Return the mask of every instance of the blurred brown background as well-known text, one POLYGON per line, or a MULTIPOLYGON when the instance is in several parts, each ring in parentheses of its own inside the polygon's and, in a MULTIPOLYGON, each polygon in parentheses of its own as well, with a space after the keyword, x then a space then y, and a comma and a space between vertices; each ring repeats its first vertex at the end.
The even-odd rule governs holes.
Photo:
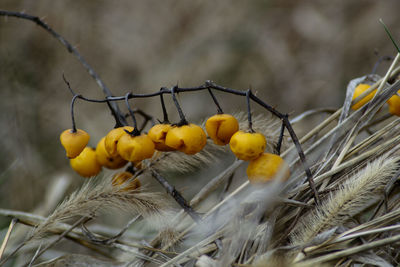
MULTIPOLYGON (((42 0, 33 1, 1 0, 0 9, 25 12, 43 18, 49 25, 73 44, 98 73, 116 96, 130 92, 153 92, 164 86, 171 86, 177 83, 182 86, 198 86, 208 79, 222 85, 238 89, 252 88, 259 96, 281 111, 296 114, 311 108, 340 106, 345 93, 346 84, 350 79, 369 73, 380 55, 392 55, 396 52, 377 19, 382 18, 400 41, 399 1, 260 1, 135 1, 64 1, 42 0)), ((63 129, 70 128, 69 104, 71 96, 62 80, 63 72, 76 91, 88 97, 103 98, 101 91, 77 60, 56 40, 32 22, 11 18, 0 18, 0 207, 31 211, 41 202, 49 181, 59 174, 67 173, 79 184, 82 180, 69 167, 58 138, 63 129)), ((76 109, 77 125, 92 134, 92 146, 113 127, 113 121, 105 105, 77 102, 76 109)), ((179 96, 189 120, 197 121, 214 113, 209 95, 201 93, 179 96)), ((245 99, 217 94, 226 112, 233 112, 245 107, 245 99)), ((131 104, 161 118, 159 99, 134 100, 131 104)), ((171 117, 177 118, 174 108, 168 100, 168 108, 171 117)), ((387 63, 378 69, 381 74, 387 63)))

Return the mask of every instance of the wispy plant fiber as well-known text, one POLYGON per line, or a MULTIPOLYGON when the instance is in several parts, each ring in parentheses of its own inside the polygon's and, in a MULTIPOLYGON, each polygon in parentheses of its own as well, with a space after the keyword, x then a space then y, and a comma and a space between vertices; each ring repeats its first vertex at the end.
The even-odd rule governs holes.
POLYGON ((385 155, 370 163, 361 170, 349 177, 343 184, 339 185, 338 190, 329 196, 327 200, 319 207, 301 219, 291 236, 292 242, 297 245, 303 244, 309 242, 320 232, 335 226, 342 225, 350 218, 364 209, 364 208, 381 194, 387 182, 389 181, 399 168, 399 157, 391 157, 385 155))

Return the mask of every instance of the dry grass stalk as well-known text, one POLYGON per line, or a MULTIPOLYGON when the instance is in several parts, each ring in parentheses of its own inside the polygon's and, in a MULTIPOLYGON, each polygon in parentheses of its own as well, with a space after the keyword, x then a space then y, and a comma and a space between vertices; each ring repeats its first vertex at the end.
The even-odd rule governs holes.
POLYGON ((291 236, 293 244, 299 245, 303 245, 309 242, 319 233, 332 227, 344 224, 350 218, 364 209, 381 194, 385 185, 400 167, 399 157, 390 157, 386 155, 368 164, 365 168, 359 171, 347 179, 344 183, 340 185, 336 193, 331 194, 327 200, 323 204, 301 220, 291 236))
POLYGON ((162 194, 153 192, 148 192, 143 189, 132 191, 120 190, 124 188, 112 186, 109 180, 104 177, 101 179, 91 179, 87 182, 78 190, 72 194, 62 203, 55 210, 46 220, 37 226, 31 236, 31 239, 37 239, 43 236, 50 229, 55 225, 63 221, 79 216, 95 217, 102 211, 109 209, 113 209, 133 214, 139 214, 146 218, 157 219, 158 223, 166 222, 164 217, 168 217, 168 202, 162 194))

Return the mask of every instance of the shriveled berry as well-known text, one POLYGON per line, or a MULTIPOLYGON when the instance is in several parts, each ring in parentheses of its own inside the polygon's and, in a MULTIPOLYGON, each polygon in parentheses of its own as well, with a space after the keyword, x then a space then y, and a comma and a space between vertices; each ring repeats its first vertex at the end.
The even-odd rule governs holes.
POLYGON ((290 172, 288 164, 278 155, 269 153, 264 153, 256 159, 250 161, 247 170, 247 175, 250 183, 255 184, 264 183, 269 181, 273 179, 278 174, 282 175, 282 180, 287 180, 290 176, 290 172))
POLYGON ((149 158, 153 156, 155 150, 155 146, 152 140, 145 134, 138 136, 132 136, 128 133, 124 133, 119 139, 117 147, 117 150, 121 157, 127 161, 136 162, 149 158))
POLYGON ((255 159, 261 155, 264 151, 266 146, 266 140, 263 134, 259 133, 249 133, 241 131, 237 131, 231 138, 230 143, 230 147, 232 151, 236 156, 238 158, 242 160, 251 160, 255 159))
POLYGON ((94 149, 89 147, 85 147, 81 153, 76 158, 70 159, 70 164, 73 169, 80 175, 84 177, 91 177, 97 175, 101 170, 101 166, 96 157, 96 153, 94 149))
POLYGON ((78 128, 76 132, 71 131, 73 130, 72 129, 68 129, 64 131, 63 131, 61 135, 60 136, 60 140, 62 145, 65 149, 67 157, 70 158, 75 158, 81 153, 88 143, 90 138, 90 135, 86 132, 78 128))
MULTIPOLYGON (((376 92, 376 89, 370 93, 359 101, 358 103, 354 104, 351 108, 354 110, 356 110, 360 108, 368 102, 373 98, 376 92)), ((353 100, 363 93, 365 91, 371 87, 369 84, 365 84, 361 83, 355 89, 352 99, 353 100)))
POLYGON ((108 133, 105 138, 105 148, 109 155, 114 157, 118 155, 117 146, 119 138, 126 133, 125 130, 132 132, 134 129, 134 127, 128 126, 123 126, 125 127, 121 127, 115 128, 108 133))
POLYGON ((119 155, 113 157, 109 155, 105 148, 105 137, 103 137, 98 143, 96 147, 96 153, 97 161, 103 166, 110 169, 117 169, 122 167, 128 162, 119 155))
POLYGON ((115 174, 112 179, 112 185, 114 186, 118 186, 124 191, 131 191, 136 189, 140 187, 141 185, 140 181, 138 178, 132 179, 133 178, 133 174, 129 172, 121 172, 116 174, 115 174))
POLYGON ((218 114, 211 117, 207 120, 205 125, 208 136, 213 140, 215 144, 220 145, 224 145, 228 144, 233 134, 239 130, 239 126, 238 122, 234 116, 227 114, 218 114))
POLYGON ((206 145, 207 139, 206 135, 204 131, 200 126, 193 124, 189 124, 187 125, 179 126, 175 126, 170 129, 167 134, 165 142, 166 145, 182 152, 186 154, 192 155, 197 153, 201 151, 204 147, 206 145))
POLYGON ((174 149, 166 145, 165 142, 166 136, 168 132, 171 128, 172 126, 169 124, 159 124, 155 125, 149 130, 148 134, 149 138, 153 141, 155 145, 155 149, 159 151, 173 151, 174 149))

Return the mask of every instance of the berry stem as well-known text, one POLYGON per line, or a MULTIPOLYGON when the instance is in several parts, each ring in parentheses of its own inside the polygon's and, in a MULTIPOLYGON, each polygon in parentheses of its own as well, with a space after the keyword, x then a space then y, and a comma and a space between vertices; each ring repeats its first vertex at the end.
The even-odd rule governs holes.
POLYGON ((120 117, 116 114, 114 109, 113 109, 110 100, 109 102, 106 96, 106 103, 110 110, 115 120, 115 124, 114 128, 116 128, 124 126, 128 125, 127 124, 125 120, 123 123, 120 119, 120 117))
POLYGON ((133 111, 129 103, 129 97, 131 94, 131 92, 128 92, 125 96, 125 102, 130 115, 132 117, 133 125, 134 128, 132 132, 127 131, 130 135, 135 136, 141 135, 140 134, 140 132, 137 126, 137 121, 133 111))
MULTIPOLYGON (((162 123, 166 124, 170 124, 167 111, 165 105, 163 94, 160 94, 160 98, 161 104, 163 115, 163 121, 162 123)), ((161 88, 160 91, 163 91, 167 88, 161 88)))
POLYGON ((77 131, 75 120, 74 113, 74 106, 76 99, 80 97, 80 95, 75 94, 72 99, 71 102, 70 108, 71 112, 72 128, 72 133, 76 133, 77 131))
MULTIPOLYGON (((120 127, 126 125, 125 117, 123 121, 120 118, 122 117, 118 115, 117 110, 113 108, 113 106, 112 102, 109 101, 107 97, 106 97, 105 101, 111 112, 116 122, 115 128, 120 127)), ((77 95, 73 90, 70 85, 64 74, 62 76, 64 81, 66 84, 69 90, 73 96, 77 95)), ((87 101, 87 99, 80 95, 78 97, 86 101, 87 101)), ((94 101, 92 102, 96 102, 98 101, 94 101)))
POLYGON ((212 91, 211 88, 207 88, 209 93, 211 96, 214 102, 217 107, 217 112, 218 114, 222 114, 224 113, 221 107, 220 106, 218 101, 212 91))
POLYGON ((255 132, 252 127, 252 117, 250 103, 250 97, 251 91, 249 88, 246 92, 246 98, 247 108, 248 124, 249 131, 253 133, 255 132))
POLYGON ((188 123, 182 110, 179 104, 179 103, 176 98, 175 93, 177 86, 175 86, 171 88, 171 95, 174 103, 178 111, 180 118, 180 122, 176 125, 180 126, 187 125, 188 123))

